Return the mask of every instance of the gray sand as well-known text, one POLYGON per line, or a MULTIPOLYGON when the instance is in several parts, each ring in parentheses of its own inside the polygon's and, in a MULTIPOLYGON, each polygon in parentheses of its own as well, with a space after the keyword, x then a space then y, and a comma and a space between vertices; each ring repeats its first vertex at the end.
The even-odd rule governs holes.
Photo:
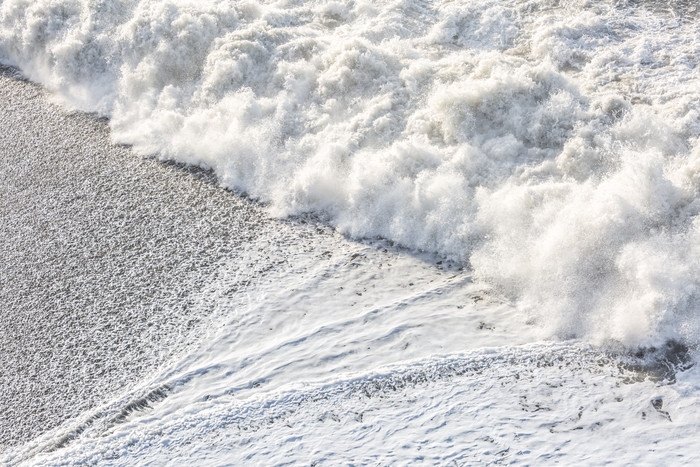
POLYGON ((207 314, 207 306, 193 306, 193 296, 212 275, 218 258, 235 256, 248 240, 257 235, 262 224, 270 224, 257 206, 217 187, 209 174, 143 158, 110 142, 107 123, 90 115, 69 112, 50 102, 42 88, 20 79, 12 69, 0 68, 0 383, 0 450, 26 441, 97 404, 173 356, 193 336, 207 314))

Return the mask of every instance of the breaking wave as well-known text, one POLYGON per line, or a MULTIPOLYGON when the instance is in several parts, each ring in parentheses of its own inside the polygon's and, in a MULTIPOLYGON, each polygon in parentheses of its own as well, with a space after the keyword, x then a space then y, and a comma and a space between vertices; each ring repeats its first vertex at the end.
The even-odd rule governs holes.
POLYGON ((77 108, 109 116, 114 140, 140 152, 213 169, 223 185, 264 201, 275 215, 317 212, 341 231, 356 237, 384 237, 411 248, 430 251, 470 265, 476 277, 495 286, 551 335, 649 344, 671 338, 692 346, 700 341, 700 19, 693 7, 665 8, 658 2, 558 0, 467 0, 436 2, 417 0, 334 1, 44 0, 5 0, 0 3, 0 61, 16 66, 77 108))

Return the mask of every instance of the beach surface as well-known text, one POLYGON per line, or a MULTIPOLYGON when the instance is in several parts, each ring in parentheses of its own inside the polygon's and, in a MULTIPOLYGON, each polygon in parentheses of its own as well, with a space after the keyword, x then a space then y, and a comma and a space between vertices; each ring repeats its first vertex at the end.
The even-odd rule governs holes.
POLYGON ((102 402, 184 349, 202 327, 211 309, 200 301, 193 307, 197 293, 212 273, 212 265, 223 256, 234 258, 268 221, 257 206, 218 187, 208 172, 142 158, 111 142, 107 122, 92 115, 70 111, 53 102, 46 90, 25 80, 13 69, 0 67, 0 301, 0 353, 3 362, 0 371, 0 449, 21 443, 102 402))

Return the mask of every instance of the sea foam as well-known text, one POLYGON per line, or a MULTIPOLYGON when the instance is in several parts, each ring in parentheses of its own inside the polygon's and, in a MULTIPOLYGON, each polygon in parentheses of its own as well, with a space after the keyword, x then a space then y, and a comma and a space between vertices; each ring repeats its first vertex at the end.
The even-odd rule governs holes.
POLYGON ((700 21, 691 12, 654 10, 653 3, 564 0, 427 2, 419 0, 368 1, 4 0, 0 6, 0 60, 14 65, 77 108, 109 116, 114 141, 132 145, 137 152, 214 169, 222 185, 264 201, 275 215, 317 212, 343 232, 355 237, 384 237, 410 248, 435 252, 471 266, 476 277, 497 287, 549 335, 648 344, 672 338, 690 345, 700 344, 700 197, 700 21))

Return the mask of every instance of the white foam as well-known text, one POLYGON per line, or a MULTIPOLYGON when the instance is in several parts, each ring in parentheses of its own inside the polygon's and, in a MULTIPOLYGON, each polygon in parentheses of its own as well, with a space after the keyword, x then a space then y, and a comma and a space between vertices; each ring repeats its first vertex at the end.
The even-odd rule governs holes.
MULTIPOLYGON (((232 388, 226 393, 212 392, 206 385, 212 377, 208 374, 200 387, 190 381, 163 400, 152 398, 142 409, 100 425, 93 419, 81 426, 74 422, 79 439, 58 450, 36 454, 29 462, 53 465, 71 465, 100 462, 120 465, 192 462, 216 465, 235 465, 375 462, 404 464, 485 463, 570 463, 596 465, 614 460, 627 464, 663 464, 670 458, 680 465, 694 465, 699 459, 693 443, 698 431, 698 370, 690 370, 674 385, 659 385, 647 380, 631 384, 629 371, 584 346, 551 344, 468 352, 459 356, 443 357, 378 369, 358 377, 346 379, 339 377, 326 384, 267 389, 266 383, 232 388), (183 391, 191 396, 195 385, 199 396, 182 405, 183 391)), ((99 416, 108 418, 115 408, 106 406, 99 416)), ((8 456, 5 461, 17 462, 21 457, 8 456)))
POLYGON ((526 2, 485 0, 431 4, 417 0, 364 2, 286 1, 203 2, 164 0, 107 2, 5 0, 0 7, 0 60, 15 64, 77 107, 110 115, 114 139, 144 153, 213 168, 225 185, 266 201, 277 216, 308 211, 322 213, 341 231, 357 237, 382 236, 412 248, 433 251, 471 264, 477 276, 507 292, 524 312, 554 335, 619 340, 631 344, 674 338, 694 345, 700 341, 696 304, 698 293, 698 160, 700 152, 700 48, 697 17, 680 18, 640 7, 614 7, 607 2, 534 0, 526 2))

